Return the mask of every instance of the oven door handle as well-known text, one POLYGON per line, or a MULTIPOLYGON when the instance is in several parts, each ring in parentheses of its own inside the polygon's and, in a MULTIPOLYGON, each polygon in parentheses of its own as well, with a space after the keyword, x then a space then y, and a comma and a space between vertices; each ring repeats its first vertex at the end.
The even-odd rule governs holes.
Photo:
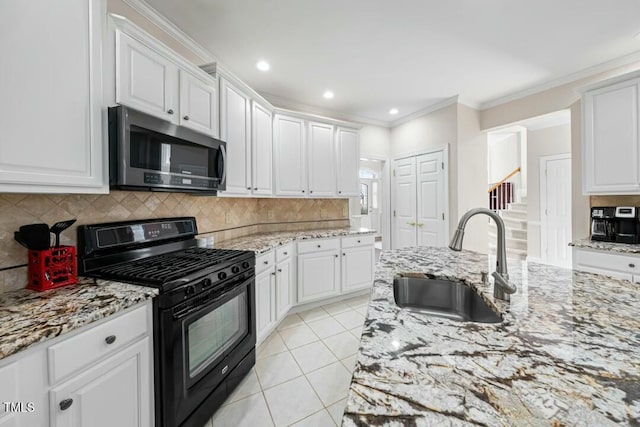
POLYGON ((182 319, 193 313, 201 310, 204 308, 217 304, 224 299, 230 299, 240 294, 244 288, 250 284, 255 278, 254 274, 252 276, 242 281, 237 281, 237 282, 225 285, 225 286, 230 288, 211 300, 199 305, 191 306, 183 310, 177 312, 172 315, 175 320, 182 319))

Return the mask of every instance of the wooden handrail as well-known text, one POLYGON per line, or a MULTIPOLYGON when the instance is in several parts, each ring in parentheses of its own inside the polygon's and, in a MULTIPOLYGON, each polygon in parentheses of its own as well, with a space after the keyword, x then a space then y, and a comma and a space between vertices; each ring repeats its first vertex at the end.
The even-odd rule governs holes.
POLYGON ((504 178, 500 181, 489 188, 488 193, 490 193, 499 187, 504 183, 510 178, 520 172, 521 172, 521 167, 519 166, 511 172, 504 178))

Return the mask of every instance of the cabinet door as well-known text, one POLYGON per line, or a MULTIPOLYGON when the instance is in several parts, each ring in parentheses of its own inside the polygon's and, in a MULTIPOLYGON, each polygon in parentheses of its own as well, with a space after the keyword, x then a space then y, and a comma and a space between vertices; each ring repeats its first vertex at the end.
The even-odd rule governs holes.
POLYGON ((306 302, 334 295, 338 293, 338 286, 340 278, 340 264, 338 250, 303 254, 298 256, 298 302, 306 302))
POLYGON ((260 341, 264 338, 265 333, 275 321, 275 309, 274 305, 275 301, 274 295, 275 287, 275 273, 273 267, 256 276, 256 322, 257 340, 260 341))
POLYGON ((277 264, 276 271, 276 319, 279 320, 285 316, 291 307, 292 303, 291 294, 291 288, 293 281, 293 268, 292 259, 290 258, 277 264))
POLYGON ((276 195, 283 196, 294 196, 298 197, 306 195, 307 185, 307 177, 305 141, 305 132, 304 121, 297 119, 284 116, 276 115, 274 119, 274 155, 276 195))
POLYGON ((194 130, 218 138, 218 106, 217 82, 213 81, 208 82, 180 69, 180 125, 190 128, 194 130))
POLYGON ((273 195, 273 176, 272 171, 273 163, 272 159, 273 145, 273 138, 272 115, 269 110, 252 100, 252 160, 253 164, 252 171, 253 194, 268 195, 273 195))
POLYGON ((584 142, 583 189, 585 193, 596 194, 619 193, 636 193, 640 190, 639 155, 640 142, 638 132, 639 121, 638 102, 638 78, 630 81, 586 93, 584 97, 584 142))
POLYGON ((0 15, 3 19, 0 47, 4 60, 0 80, 0 157, 0 192, 77 193, 108 193, 108 180, 106 164, 106 127, 102 127, 107 114, 104 110, 102 88, 102 31, 106 22, 106 2, 99 0, 66 0, 58 1, 35 0, 0 2, 0 15))
POLYGON ((334 126, 320 123, 309 123, 309 154, 308 159, 309 193, 310 197, 326 197, 336 195, 335 180, 335 165, 334 144, 333 140, 334 134, 334 126))
POLYGON ((337 192, 339 197, 352 196, 359 196, 359 149, 358 132, 353 130, 338 128, 336 134, 337 141, 336 145, 337 183, 337 192))
POLYGON ((119 30, 116 30, 116 102, 172 122, 179 125, 178 96, 178 68, 172 62, 149 47, 119 30))
POLYGON ((227 183, 225 193, 240 194, 251 194, 251 108, 249 98, 221 77, 220 82, 220 131, 221 139, 227 142, 227 183))
POLYGON ((343 249, 342 252, 342 277, 341 286, 342 292, 347 292, 367 288, 372 286, 375 266, 375 250, 373 245, 367 245, 367 246, 343 249))
POLYGON ((151 399, 153 388, 150 360, 151 355, 149 338, 147 337, 125 349, 95 367, 78 375, 74 378, 56 388, 52 389, 50 402, 52 418, 51 427, 87 426, 98 427, 126 426, 131 427, 144 427, 152 425, 151 399))

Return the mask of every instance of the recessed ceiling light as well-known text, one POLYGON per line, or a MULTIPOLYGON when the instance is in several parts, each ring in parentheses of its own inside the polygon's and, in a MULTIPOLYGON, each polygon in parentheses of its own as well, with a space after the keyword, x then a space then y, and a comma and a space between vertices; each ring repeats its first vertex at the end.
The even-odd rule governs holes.
POLYGON ((392 108, 389 112, 389 114, 394 115, 398 114, 399 110, 396 108, 392 108))
POLYGON ((267 62, 262 60, 258 62, 257 62, 256 66, 258 70, 263 71, 268 71, 270 68, 270 64, 267 62))
POLYGON ((329 99, 333 99, 334 97, 334 93, 331 91, 325 91, 323 95, 324 98, 329 99))

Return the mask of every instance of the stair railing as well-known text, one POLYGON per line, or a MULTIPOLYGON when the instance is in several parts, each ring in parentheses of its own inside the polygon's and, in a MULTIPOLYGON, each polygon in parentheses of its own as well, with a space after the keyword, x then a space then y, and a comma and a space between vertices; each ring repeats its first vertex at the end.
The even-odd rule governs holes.
POLYGON ((489 209, 496 211, 507 209, 509 203, 513 203, 515 200, 515 187, 513 182, 507 181, 517 174, 521 172, 521 167, 519 166, 497 183, 490 186, 488 191, 489 197, 489 209))

